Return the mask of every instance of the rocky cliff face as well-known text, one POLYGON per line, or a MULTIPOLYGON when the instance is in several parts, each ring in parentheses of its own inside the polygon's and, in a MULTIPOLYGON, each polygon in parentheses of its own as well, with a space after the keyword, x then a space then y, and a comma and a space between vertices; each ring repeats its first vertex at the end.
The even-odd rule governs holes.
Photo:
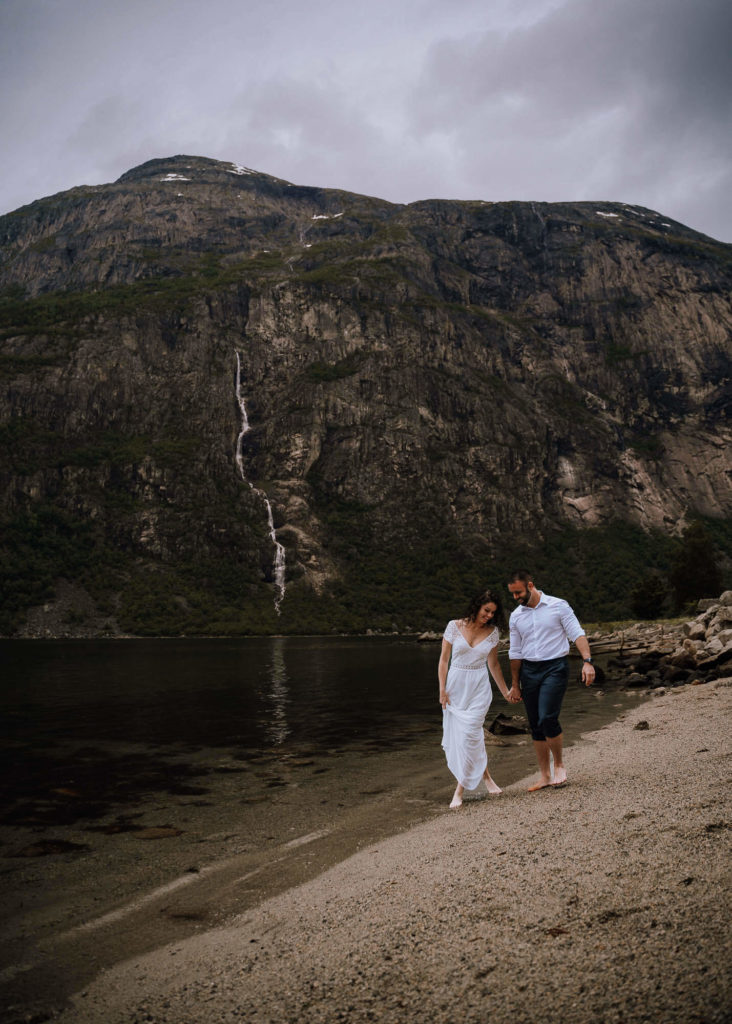
POLYGON ((732 249, 648 210, 611 203, 548 204, 429 201, 403 206, 332 190, 299 187, 237 166, 199 158, 179 157, 145 163, 109 186, 73 189, 0 218, 2 503, 5 519, 9 603, 4 628, 22 628, 22 608, 49 598, 60 577, 91 592, 107 628, 179 632, 365 625, 422 626, 464 591, 520 557, 538 558, 537 546, 619 528, 630 550, 642 533, 672 534, 689 514, 724 520, 732 510, 729 445, 732 249), (274 615, 274 550, 267 507, 287 559, 282 617, 274 615), (237 354, 244 413, 237 401, 237 354))

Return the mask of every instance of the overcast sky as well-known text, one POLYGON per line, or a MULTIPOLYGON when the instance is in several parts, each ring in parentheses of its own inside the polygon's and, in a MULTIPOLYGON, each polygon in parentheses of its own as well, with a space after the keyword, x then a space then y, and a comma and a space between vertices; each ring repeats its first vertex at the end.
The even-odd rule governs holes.
POLYGON ((427 198, 502 200, 611 200, 647 206, 717 238, 732 241, 732 4, 727 0, 223 0, 0 0, 0 213, 74 185, 107 183, 147 159, 184 153, 230 160, 299 184, 335 187, 405 203, 427 198))

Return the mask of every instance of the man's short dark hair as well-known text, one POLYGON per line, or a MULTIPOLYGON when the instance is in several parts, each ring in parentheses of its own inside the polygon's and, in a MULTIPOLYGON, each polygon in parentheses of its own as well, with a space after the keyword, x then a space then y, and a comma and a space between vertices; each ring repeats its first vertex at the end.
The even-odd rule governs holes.
POLYGON ((533 581, 533 577, 531 573, 524 569, 514 570, 510 577, 509 583, 521 582, 525 585, 533 581))

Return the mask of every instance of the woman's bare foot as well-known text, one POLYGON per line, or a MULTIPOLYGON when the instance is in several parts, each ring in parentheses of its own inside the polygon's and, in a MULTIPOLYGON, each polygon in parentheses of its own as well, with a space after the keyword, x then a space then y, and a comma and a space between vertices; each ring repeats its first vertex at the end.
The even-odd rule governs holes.
POLYGON ((496 784, 486 769, 483 777, 488 791, 490 794, 497 795, 502 793, 502 789, 496 784))
POLYGON ((462 805, 462 796, 464 791, 464 787, 462 785, 458 784, 450 804, 450 809, 459 809, 462 805))

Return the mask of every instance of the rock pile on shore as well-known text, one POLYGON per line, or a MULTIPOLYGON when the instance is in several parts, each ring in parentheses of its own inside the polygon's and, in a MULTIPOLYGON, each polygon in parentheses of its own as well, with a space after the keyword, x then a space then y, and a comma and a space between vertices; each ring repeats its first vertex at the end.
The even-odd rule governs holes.
POLYGON ((697 618, 671 627, 638 625, 622 633, 628 647, 606 647, 613 637, 599 638, 596 644, 590 636, 593 652, 614 649, 619 653, 608 662, 608 678, 614 682, 631 687, 649 687, 653 689, 690 683, 704 683, 728 674, 732 653, 732 591, 726 591, 718 599, 706 599, 699 601, 697 618))

